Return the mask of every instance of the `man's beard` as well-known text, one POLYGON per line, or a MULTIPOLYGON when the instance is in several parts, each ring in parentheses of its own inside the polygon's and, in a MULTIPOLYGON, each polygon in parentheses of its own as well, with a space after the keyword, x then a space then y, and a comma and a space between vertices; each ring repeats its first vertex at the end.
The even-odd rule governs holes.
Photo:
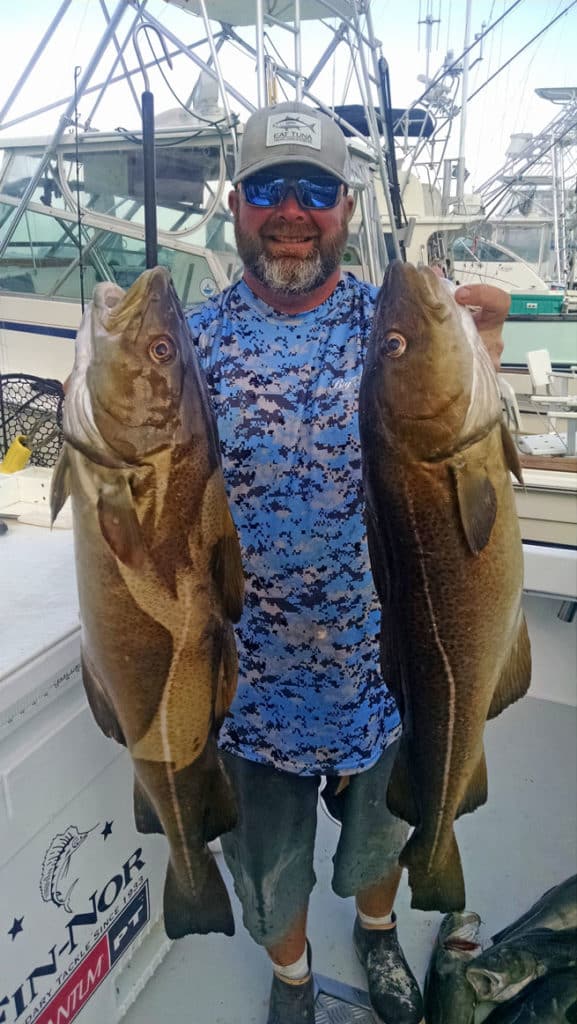
MULTIPOLYGON (((341 226, 330 236, 316 242, 310 253, 302 257, 272 256, 265 252, 260 236, 246 233, 235 220, 235 234, 237 249, 245 267, 263 284, 275 292, 295 294, 308 294, 323 284, 339 266, 347 243, 348 235, 348 224, 344 217, 341 226)), ((290 237, 285 227, 282 232, 285 237, 290 237)), ((299 239, 302 235, 294 236, 299 239)))

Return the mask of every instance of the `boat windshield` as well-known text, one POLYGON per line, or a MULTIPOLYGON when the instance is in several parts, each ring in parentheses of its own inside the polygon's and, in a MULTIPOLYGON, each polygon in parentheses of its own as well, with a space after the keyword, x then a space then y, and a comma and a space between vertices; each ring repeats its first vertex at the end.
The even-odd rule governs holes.
MULTIPOLYGON (((77 151, 73 142, 61 145, 39 181, 0 263, 0 289, 71 299, 80 298, 80 236, 85 292, 89 295, 96 282, 109 279, 127 288, 145 268, 144 217, 144 172, 141 139, 123 132, 121 136, 83 136, 77 151)), ((232 220, 226 201, 230 185, 229 170, 233 159, 230 139, 211 133, 160 132, 156 140, 156 198, 159 249, 158 262, 170 269, 182 303, 198 303, 232 279, 238 262, 232 220)), ((42 160, 44 146, 23 144, 6 150, 0 178, 0 231, 5 229, 42 160)))

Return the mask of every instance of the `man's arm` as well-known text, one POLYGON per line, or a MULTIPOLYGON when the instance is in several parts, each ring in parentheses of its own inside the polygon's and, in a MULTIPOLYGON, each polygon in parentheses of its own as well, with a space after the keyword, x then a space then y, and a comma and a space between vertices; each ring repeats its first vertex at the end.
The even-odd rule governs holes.
POLYGON ((511 302, 510 294, 499 288, 490 285, 480 284, 463 286, 457 288, 454 296, 457 302, 472 307, 471 311, 480 334, 489 352, 496 371, 500 370, 500 362, 504 347, 502 332, 503 325, 508 314, 511 302))

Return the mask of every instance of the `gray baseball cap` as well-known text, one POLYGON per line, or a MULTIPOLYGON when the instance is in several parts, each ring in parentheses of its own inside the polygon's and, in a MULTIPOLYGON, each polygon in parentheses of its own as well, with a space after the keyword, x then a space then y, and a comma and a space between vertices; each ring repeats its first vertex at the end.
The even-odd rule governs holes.
POLYGON ((311 164, 333 175, 346 184, 350 183, 349 157, 345 138, 340 128, 332 118, 320 111, 298 102, 287 102, 270 107, 260 109, 251 115, 247 121, 241 139, 240 148, 232 181, 236 184, 249 176, 272 167, 289 163, 311 164))

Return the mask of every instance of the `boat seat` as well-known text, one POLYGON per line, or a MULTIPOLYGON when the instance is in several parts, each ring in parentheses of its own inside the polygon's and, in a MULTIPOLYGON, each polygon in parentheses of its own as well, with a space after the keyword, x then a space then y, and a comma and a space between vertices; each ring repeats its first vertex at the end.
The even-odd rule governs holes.
POLYGON ((553 371, 548 349, 532 350, 526 354, 528 368, 533 390, 530 400, 538 413, 542 409, 550 425, 556 434, 556 420, 559 418, 567 421, 567 434, 566 453, 575 456, 577 447, 577 394, 568 394, 568 386, 570 381, 577 383, 577 374, 574 367, 567 373, 553 371))
POLYGON ((565 456, 568 452, 567 436, 552 430, 545 434, 521 434, 521 417, 516 395, 512 386, 503 376, 499 375, 499 386, 507 425, 515 435, 515 441, 520 452, 526 455, 541 456, 565 456))
POLYGON ((577 375, 573 367, 569 373, 553 371, 548 349, 538 349, 526 353, 527 364, 533 390, 531 401, 537 405, 547 405, 545 404, 563 405, 570 409, 577 408, 577 394, 568 394, 568 384, 571 379, 577 384, 577 375))

